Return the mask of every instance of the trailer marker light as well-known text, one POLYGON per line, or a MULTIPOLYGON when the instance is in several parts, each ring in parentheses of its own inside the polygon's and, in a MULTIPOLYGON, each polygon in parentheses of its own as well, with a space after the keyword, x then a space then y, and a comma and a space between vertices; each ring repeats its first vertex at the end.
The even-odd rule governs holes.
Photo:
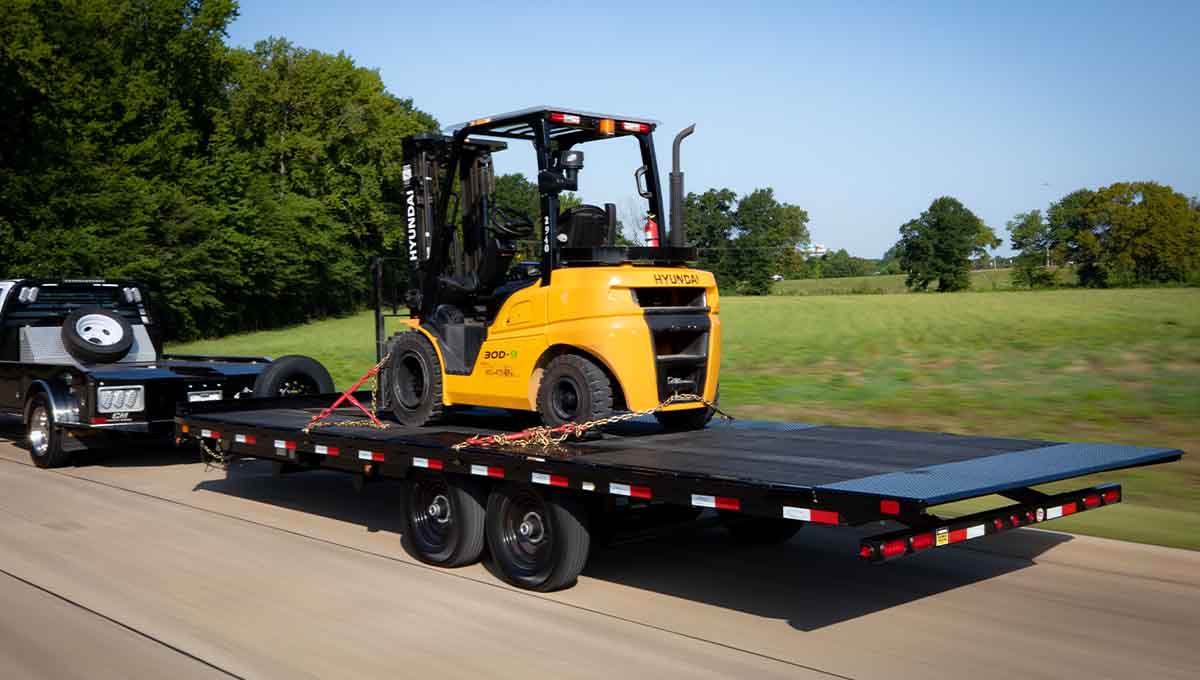
POLYGON ((835 525, 839 523, 839 517, 837 512, 789 506, 783 506, 782 516, 787 519, 835 525))
POLYGON ((881 513, 891 515, 900 515, 900 505, 898 501, 894 500, 880 500, 880 509, 881 513))
POLYGON ((337 457, 340 455, 340 451, 337 447, 333 447, 324 445, 315 445, 314 449, 317 454, 333 457, 337 457))
POLYGON ((185 424, 184 424, 180 426, 180 429, 183 434, 187 434, 189 431, 189 426, 185 424))
POLYGON ((358 457, 362 460, 367 460, 379 462, 383 462, 385 458, 383 453, 364 450, 358 450, 358 457))
POLYGON ((443 461, 436 459, 432 459, 421 457, 412 457, 412 466, 435 470, 443 470, 443 461))
POLYGON ((615 134, 615 121, 612 119, 601 119, 598 126, 599 132, 604 135, 611 135, 615 134))
POLYGON ((531 481, 534 483, 558 487, 569 487, 569 482, 568 478, 560 475, 555 475, 535 472, 531 474, 531 481))
POLYGON ((572 125, 577 125, 581 123, 581 117, 577 115, 555 112, 549 115, 550 121, 572 125))
POLYGON ((280 440, 274 440, 274 448, 280 450, 290 451, 294 451, 297 447, 296 442, 292 441, 280 440))
POLYGON ((652 499, 651 489, 649 487, 629 485, 617 483, 609 483, 609 490, 611 494, 646 499, 652 499))
POLYGON ((1010 517, 1010 522, 1013 527, 1016 527, 1020 525, 1020 516, 1017 514, 1012 514, 1010 517))
POLYGON ((1102 495, 1103 500, 1106 504, 1111 503, 1119 502, 1121 497, 1120 494, 1120 490, 1116 489, 1109 489, 1104 491, 1102 495))
POLYGON ((740 511, 740 500, 736 498, 695 494, 691 494, 691 506, 700 507, 712 508, 735 511, 740 511))
POLYGON ((931 533, 922 533, 911 536, 911 545, 914 550, 921 550, 933 547, 935 542, 934 535, 931 533))
POLYGON ((256 439, 254 435, 240 434, 235 434, 235 442, 238 443, 250 445, 254 445, 256 443, 256 439))
POLYGON ((1101 501, 1100 495, 1095 493, 1086 495, 1083 500, 1085 506, 1089 509, 1097 507, 1100 505, 1101 501))
POLYGON ((621 123, 621 128, 625 131, 639 133, 649 132, 650 126, 646 124, 629 121, 625 121, 621 123))
POLYGON ((903 539, 895 539, 883 543, 882 548, 882 553, 885 558, 895 557, 904 554, 907 550, 907 542, 903 539))
POLYGON ((1036 513, 1032 510, 1027 510, 1026 513, 1026 517, 1027 523, 1035 523, 1036 513))
POLYGON ((472 475, 500 478, 504 478, 505 474, 503 468, 499 467, 472 464, 470 470, 472 475))
POLYGON ((993 521, 993 525, 996 530, 1002 530, 1004 527, 1003 519, 999 518, 995 518, 993 521))
POLYGON ((873 549, 868 545, 865 544, 860 547, 859 556, 863 559, 870 559, 873 555, 873 549))

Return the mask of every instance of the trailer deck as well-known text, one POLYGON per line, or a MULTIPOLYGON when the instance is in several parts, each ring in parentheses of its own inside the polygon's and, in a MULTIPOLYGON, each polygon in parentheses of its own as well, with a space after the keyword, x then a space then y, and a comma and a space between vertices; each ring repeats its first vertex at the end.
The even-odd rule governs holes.
POLYGON ((518 431, 524 424, 504 412, 471 411, 460 415, 449 425, 405 428, 385 417, 386 429, 336 424, 362 419, 354 409, 339 409, 326 424, 305 435, 303 428, 332 398, 325 396, 182 405, 176 426, 181 437, 199 439, 233 454, 272 459, 292 469, 333 468, 362 475, 403 478, 420 469, 674 504, 739 512, 746 515, 838 525, 856 525, 890 519, 907 528, 863 541, 862 557, 877 561, 1120 502, 1120 486, 1106 484, 1052 497, 1030 488, 1036 485, 1106 471, 1178 460, 1183 453, 1174 449, 1016 439, 796 423, 715 420, 704 430, 668 433, 650 418, 608 426, 599 437, 552 447, 453 447, 474 435, 518 431), (950 521, 928 513, 931 506, 998 493, 1019 504, 950 521))

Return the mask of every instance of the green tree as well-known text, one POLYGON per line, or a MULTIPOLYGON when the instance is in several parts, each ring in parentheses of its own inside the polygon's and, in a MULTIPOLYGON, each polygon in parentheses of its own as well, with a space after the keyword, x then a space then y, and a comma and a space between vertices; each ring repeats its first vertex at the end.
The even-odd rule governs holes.
POLYGON ((906 284, 909 288, 925 291, 931 283, 937 282, 937 290, 947 292, 965 289, 970 286, 970 257, 985 248, 999 243, 990 227, 953 197, 940 197, 932 202, 929 208, 916 219, 909 221, 900 228, 901 239, 897 245, 901 269, 907 273, 906 284))
POLYGON ((1115 183, 1097 191, 1087 209, 1087 229, 1075 235, 1082 261, 1091 275, 1087 283, 1094 285, 1122 285, 1187 281, 1200 267, 1200 216, 1186 197, 1168 186, 1150 182, 1115 183))
POLYGON ((1013 249, 1020 251, 1015 260, 1011 276, 1015 285, 1022 285, 1030 288, 1041 287, 1053 284, 1054 276, 1050 268, 1051 249, 1055 246, 1054 235, 1049 223, 1043 216, 1040 210, 1034 210, 1024 213, 1020 213, 1007 223, 1013 249))
POLYGON ((689 243, 698 250, 700 268, 714 273, 721 285, 732 284, 728 253, 734 234, 736 199, 736 193, 728 188, 710 189, 701 194, 688 193, 684 202, 686 231, 689 243))

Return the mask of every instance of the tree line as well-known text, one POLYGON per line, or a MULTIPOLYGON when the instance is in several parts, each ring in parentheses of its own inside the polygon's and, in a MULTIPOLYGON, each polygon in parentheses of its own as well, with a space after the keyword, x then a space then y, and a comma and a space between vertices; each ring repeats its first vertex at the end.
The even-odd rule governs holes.
POLYGON ((180 338, 277 326, 361 307, 370 292, 369 256, 394 251, 402 233, 399 192, 400 140, 408 134, 438 128, 433 117, 386 91, 377 72, 357 66, 348 56, 308 50, 278 38, 264 40, 250 50, 228 47, 223 40, 237 10, 234 0, 83 0, 67 3, 9 0, 0 9, 0 273, 10 276, 133 278, 151 285, 170 336, 180 338))

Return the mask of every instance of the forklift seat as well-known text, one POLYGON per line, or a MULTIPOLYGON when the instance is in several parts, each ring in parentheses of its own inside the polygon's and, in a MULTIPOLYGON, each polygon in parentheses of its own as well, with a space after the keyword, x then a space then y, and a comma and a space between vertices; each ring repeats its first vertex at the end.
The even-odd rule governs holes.
POLYGON ((608 214, 604 209, 594 205, 582 204, 563 211, 558 218, 560 233, 566 235, 565 247, 576 248, 583 248, 600 247, 605 245, 608 237, 608 214))

